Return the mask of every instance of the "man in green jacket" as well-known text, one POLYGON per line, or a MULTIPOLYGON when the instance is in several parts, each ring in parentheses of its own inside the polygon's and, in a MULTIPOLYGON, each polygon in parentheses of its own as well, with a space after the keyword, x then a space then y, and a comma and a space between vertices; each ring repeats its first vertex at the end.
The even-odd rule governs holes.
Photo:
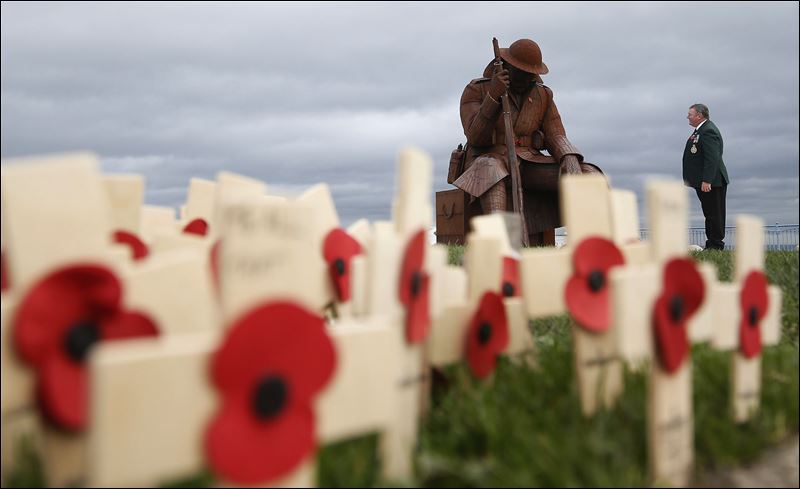
POLYGON ((700 201, 705 220, 705 227, 707 239, 705 249, 724 249, 726 210, 726 194, 729 178, 723 159, 723 140, 718 128, 709 118, 709 110, 707 106, 699 103, 690 106, 687 117, 690 125, 695 128, 686 144, 683 156, 683 178, 686 185, 694 188, 700 201))

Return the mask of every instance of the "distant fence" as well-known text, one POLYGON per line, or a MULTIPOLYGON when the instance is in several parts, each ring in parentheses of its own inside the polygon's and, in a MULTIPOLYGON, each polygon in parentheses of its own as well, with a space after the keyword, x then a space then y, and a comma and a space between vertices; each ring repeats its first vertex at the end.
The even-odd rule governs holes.
MULTIPOLYGON (((796 251, 799 243, 799 224, 779 225, 774 225, 764 226, 764 249, 770 251, 796 251)), ((704 227, 691 227, 688 231, 688 241, 690 245, 697 245, 701 247, 705 247, 706 237, 704 227)), ((736 228, 733 226, 727 226, 725 232, 725 250, 731 250, 735 249, 736 237, 736 228)), ((646 239, 648 235, 648 229, 640 229, 640 235, 641 239, 646 239)))

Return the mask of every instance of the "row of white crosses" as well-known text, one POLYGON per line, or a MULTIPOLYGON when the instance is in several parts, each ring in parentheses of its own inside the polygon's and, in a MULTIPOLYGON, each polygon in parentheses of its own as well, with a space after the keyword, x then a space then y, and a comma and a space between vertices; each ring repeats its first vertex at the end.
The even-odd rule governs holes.
MULTIPOLYGON (((619 354, 651 343, 633 340, 649 332, 649 306, 641 299, 628 309, 625 277, 633 277, 658 289, 658 271, 669 253, 685 254, 685 198, 680 202, 681 189, 653 190, 650 205, 654 244, 639 243, 635 196, 630 192, 609 190, 606 180, 589 177, 563 179, 562 208, 570 234, 564 250, 524 250, 520 282, 515 277, 516 256, 500 215, 475 218, 466 256, 466 271, 446 264, 446 248, 424 246, 424 232, 429 227, 431 160, 415 151, 405 151, 400 159, 392 222, 356 223, 345 233, 338 231, 338 218, 326 185, 315 186, 294 201, 267 195, 263 182, 223 172, 214 183, 193 178, 181 222, 167 219, 167 210, 141 207, 143 183, 138 177, 105 177, 106 200, 91 158, 85 155, 33 165, 15 165, 3 170, 4 248, 8 220, 11 230, 8 246, 16 291, 23 291, 45 271, 83 258, 101 262, 119 271, 126 285, 125 307, 148 311, 166 334, 157 339, 101 343, 89 356, 91 416, 87 433, 75 436, 44 428, 44 459, 50 482, 59 485, 79 480, 93 485, 154 484, 194 472, 208 462, 203 447, 204 430, 221 401, 208 381, 208 369, 227 331, 249 311, 271 301, 291 301, 312 312, 332 307, 337 320, 327 329, 339 353, 336 372, 316 402, 318 440, 328 442, 368 432, 380 432, 384 475, 393 480, 410 478, 419 420, 427 405, 428 369, 472 356, 475 377, 490 377, 496 355, 534 351, 527 319, 566 312, 564 297, 576 249, 586 237, 604 237, 621 248, 626 266, 611 274, 612 287, 605 287, 606 276, 585 277, 590 287, 610 288, 614 311, 630 312, 634 317, 606 312, 605 331, 574 329, 575 355, 583 412, 594 413, 599 398, 609 407, 622 388, 619 354), (107 242, 111 228, 138 234, 154 255, 147 260, 133 263, 107 242), (209 257, 216 242, 219 308, 212 294, 209 257), (632 265, 649 263, 657 270, 639 276, 632 265), (179 232, 202 221, 200 236, 179 232), (103 224, 108 206, 113 224, 103 224), (623 328, 635 328, 637 334, 620 334, 623 328)), ((3 298, 3 464, 11 463, 7 446, 22 432, 35 432, 31 373, 10 352, 10 326, 16 299, 24 293, 3 298)), ((265 417, 285 403, 280 381, 262 377, 252 408, 265 417)), ((758 360, 740 361, 751 385, 735 398, 757 403, 758 360)), ((313 456, 298 469, 271 484, 282 485, 313 483, 313 456)), ((708 338, 710 313, 697 314, 691 330, 696 338, 708 338)), ((651 450, 656 478, 663 478, 663 456, 657 446, 651 450)), ((705 282, 725 300, 725 286, 714 284, 713 270, 705 268, 705 282)), ((738 255, 750 268, 759 266, 764 257, 751 252, 738 255)), ((775 306, 762 324, 775 324, 775 306)), ((770 304, 780 304, 780 297, 771 289, 770 304)), ((671 400, 689 399, 684 390, 671 400)), ((228 482, 264 482, 242 478, 228 482)))
MULTIPOLYGON (((209 238, 183 237, 165 219, 159 231, 147 236, 155 255, 135 264, 111 245, 107 201, 91 155, 77 155, 34 161, 12 161, 3 167, 3 223, 9 222, 8 245, 10 270, 15 282, 11 294, 3 297, 3 411, 4 463, 12 464, 9 448, 19 439, 17 425, 34 434, 40 421, 34 405, 34 383, 29 366, 21 364, 12 348, 15 305, 43 275, 68 263, 89 262, 106 266, 124 277, 126 310, 140 307, 155 320, 163 335, 156 339, 101 343, 93 347, 87 361, 90 417, 85 430, 66 433, 44 426, 42 449, 47 479, 55 486, 79 482, 96 485, 153 484, 191 473, 208 463, 203 447, 203 431, 221 403, 208 380, 212 357, 231 326, 246 312, 270 302, 294 304, 307 311, 321 311, 332 299, 332 288, 321 252, 325 228, 339 225, 326 187, 315 187, 294 202, 264 195, 264 184, 235 175, 221 175, 214 186, 200 185, 205 199, 190 191, 188 216, 202 216, 211 230, 209 238), (211 238, 219 241, 218 262, 220 308, 217 312, 207 274, 211 238), (192 204, 205 201, 206 212, 192 215, 192 204), (214 206, 206 205, 213 189, 214 206)), ((397 433, 397 382, 402 378, 404 334, 392 314, 371 314, 352 321, 342 320, 327 331, 335 346, 337 366, 322 395, 314 403, 318 421, 315 438, 327 442, 369 432, 397 433)), ((253 409, 266 417, 287 402, 280 379, 269 378, 257 387, 253 409)), ((271 484, 307 485, 312 482, 313 457, 279 481, 270 475, 271 484)), ((411 150, 401 157, 401 166, 430 172, 430 159, 411 150)), ((396 301, 396 283, 369 304, 377 311, 390 312, 388 301, 396 301)), ((258 483, 258 473, 228 477, 228 482, 258 483)), ((358 297, 377 290, 362 280, 358 297)), ((299 357, 293 360, 299 368, 315 359, 299 357)), ((410 459, 411 453, 397 455, 401 459, 410 459)), ((380 257, 372 259, 377 271, 380 257)))
POLYGON ((687 206, 686 190, 679 182, 652 184, 648 191, 648 205, 652 232, 651 247, 655 263, 618 269, 611 272, 614 331, 621 356, 632 362, 652 358, 648 396, 648 431, 650 466, 653 479, 679 486, 687 485, 691 474, 693 457, 692 379, 690 343, 709 340, 715 348, 735 350, 732 368, 732 411, 735 422, 744 422, 756 412, 760 397, 760 347, 777 343, 780 335, 781 291, 778 286, 768 286, 762 273, 764 260, 762 221, 749 215, 737 218, 737 239, 735 259, 735 282, 730 284, 717 283, 715 270, 705 264, 695 268, 686 258, 687 206))
MULTIPOLYGON (((522 252, 522 281, 528 314, 532 319, 570 312, 576 325, 573 329, 574 354, 582 411, 590 416, 602 405, 611 407, 622 390, 621 358, 638 367, 643 359, 653 359, 648 400, 648 431, 650 463, 653 481, 682 485, 687 484, 693 458, 693 428, 689 342, 708 341, 721 348, 734 348, 740 331, 762 330, 761 342, 772 345, 779 337, 780 288, 769 287, 768 308, 766 297, 742 315, 739 305, 742 278, 732 285, 718 284, 711 265, 695 265, 686 259, 687 202, 685 188, 678 182, 655 182, 648 187, 648 206, 652 239, 650 243, 639 242, 635 198, 629 192, 610 190, 603 177, 564 177, 561 186, 563 220, 569 232, 567 246, 561 250, 531 249, 522 252), (676 349, 672 322, 679 330, 680 347, 676 349), (695 293, 682 296, 687 286, 695 293), (677 258, 685 258, 677 264, 670 261, 677 258), (677 286, 670 283, 677 274, 677 286)), ((746 361, 737 352, 733 371, 735 419, 743 422, 757 405, 760 377, 759 360, 753 351, 746 361)), ((763 266, 763 232, 759 221, 744 216, 739 223, 739 244, 737 252, 737 278, 763 266)), ((762 287, 762 295, 767 295, 766 279, 755 279, 762 287)))

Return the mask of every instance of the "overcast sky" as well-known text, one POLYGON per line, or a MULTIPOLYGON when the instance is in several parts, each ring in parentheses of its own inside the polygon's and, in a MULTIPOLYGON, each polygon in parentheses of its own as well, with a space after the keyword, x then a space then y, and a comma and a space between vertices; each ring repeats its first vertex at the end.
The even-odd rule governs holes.
MULTIPOLYGON (((680 178, 682 152, 690 130, 685 115, 692 102, 706 103, 725 140, 724 158, 732 181, 728 191, 728 225, 737 213, 754 213, 770 223, 798 223, 798 2, 785 3, 566 3, 238 4, 135 4, 2 2, 2 157, 87 149, 99 153, 105 171, 145 174, 148 204, 178 206, 184 202, 190 176, 212 179, 222 169, 262 179, 277 191, 290 194, 322 180, 330 185, 344 225, 358 218, 383 219, 390 217, 397 151, 409 143, 428 151, 435 160, 434 190, 447 189, 446 174, 450 151, 464 139, 457 103, 467 82, 479 76, 492 55, 491 37, 497 36, 504 47, 520 37, 538 41, 550 71, 543 79, 553 90, 569 139, 606 172, 615 187, 635 190, 641 199, 646 180, 656 175, 680 178)), ((691 194, 692 225, 703 224, 698 200, 691 194)))

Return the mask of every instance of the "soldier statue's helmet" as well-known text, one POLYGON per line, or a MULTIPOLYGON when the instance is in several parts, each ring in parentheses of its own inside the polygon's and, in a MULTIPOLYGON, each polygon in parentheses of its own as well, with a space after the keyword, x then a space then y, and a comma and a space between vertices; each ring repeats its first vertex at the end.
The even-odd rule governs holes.
POLYGON ((543 63, 541 51, 537 43, 529 39, 520 39, 511 44, 508 48, 500 48, 500 57, 516 68, 526 72, 541 75, 549 73, 548 67, 543 63))

